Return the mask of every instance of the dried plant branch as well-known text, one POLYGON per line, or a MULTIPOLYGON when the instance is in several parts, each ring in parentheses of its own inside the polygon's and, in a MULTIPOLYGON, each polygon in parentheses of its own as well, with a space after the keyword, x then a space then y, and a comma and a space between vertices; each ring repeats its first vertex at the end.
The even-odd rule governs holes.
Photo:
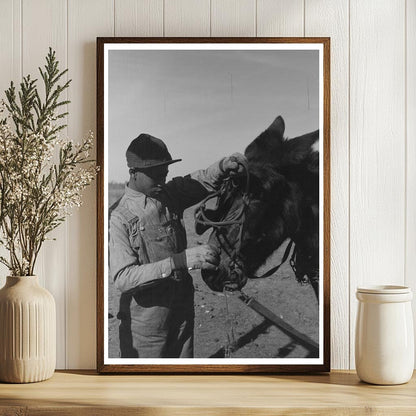
POLYGON ((0 106, 0 242, 9 252, 10 258, 0 257, 0 262, 8 267, 12 275, 33 275, 35 264, 40 250, 49 233, 61 224, 70 213, 73 206, 81 206, 81 193, 92 181, 95 177, 97 169, 89 154, 93 145, 92 133, 79 144, 60 139, 59 132, 67 126, 57 122, 66 117, 67 112, 61 110, 69 101, 60 99, 63 92, 69 87, 70 81, 59 84, 68 70, 61 71, 53 50, 49 49, 44 69, 38 68, 44 85, 44 97, 40 96, 37 86, 37 80, 27 76, 23 78, 18 92, 12 82, 6 93, 7 101, 0 106))

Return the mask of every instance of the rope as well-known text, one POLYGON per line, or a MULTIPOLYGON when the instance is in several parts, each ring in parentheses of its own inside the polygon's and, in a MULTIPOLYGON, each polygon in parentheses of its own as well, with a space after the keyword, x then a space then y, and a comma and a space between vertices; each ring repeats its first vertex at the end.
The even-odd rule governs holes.
MULTIPOLYGON (((286 261, 288 258, 294 242, 293 240, 290 240, 286 248, 282 259, 280 263, 276 266, 275 266, 260 276, 256 275, 251 276, 251 279, 259 279, 266 278, 270 276, 276 272, 286 261)), ((294 272, 295 273, 296 273, 295 264, 294 260, 296 255, 296 245, 290 260, 290 264, 294 272)))
MULTIPOLYGON (((220 229, 228 226, 235 225, 239 225, 239 230, 236 242, 233 247, 231 243, 225 237, 225 241, 232 250, 228 250, 222 243, 222 247, 230 258, 229 277, 233 274, 237 264, 242 243, 242 236, 245 219, 246 208, 249 204, 249 187, 250 183, 248 167, 247 163, 239 163, 245 171, 246 181, 245 188, 241 192, 242 203, 238 210, 234 220, 216 221, 209 219, 205 213, 207 202, 215 198, 219 201, 223 195, 229 195, 232 191, 239 187, 234 183, 233 178, 226 178, 219 190, 208 195, 201 203, 194 213, 195 222, 207 227, 212 227, 220 244, 219 233, 220 229)), ((319 345, 305 335, 296 330, 252 297, 250 297, 240 290, 236 290, 232 285, 232 279, 228 282, 224 282, 223 293, 225 301, 226 327, 226 344, 224 348, 224 358, 231 358, 236 345, 234 323, 230 316, 229 297, 230 292, 237 293, 239 298, 248 306, 264 317, 293 338, 312 351, 319 351, 319 345)), ((259 279, 268 277, 275 273, 287 260, 293 247, 293 251, 290 260, 290 264, 296 276, 296 257, 297 251, 294 241, 290 240, 285 250, 281 263, 260 276, 255 275, 250 277, 254 279, 259 279)))
POLYGON ((219 221, 212 221, 205 214, 207 202, 215 198, 221 198, 221 196, 229 194, 234 189, 238 188, 238 186, 234 184, 232 177, 225 179, 220 189, 210 194, 204 199, 202 201, 199 206, 195 211, 194 216, 195 222, 208 227, 212 227, 216 229, 232 225, 243 225, 242 217, 243 218, 245 209, 249 202, 248 194, 250 182, 249 176, 248 165, 246 162, 239 162, 245 172, 246 181, 245 188, 242 192, 242 197, 243 203, 239 209, 235 220, 219 221))
MULTIPOLYGON (((226 239, 225 240, 232 250, 227 250, 222 243, 222 247, 230 258, 229 269, 229 276, 232 276, 238 263, 242 241, 245 218, 246 208, 249 204, 249 191, 250 181, 248 167, 247 163, 240 163, 245 173, 246 180, 245 187, 241 192, 242 203, 238 210, 234 220, 216 221, 209 219, 205 213, 207 202, 217 197, 219 202, 224 195, 229 195, 234 189, 238 189, 232 178, 225 179, 219 190, 208 195, 201 203, 194 214, 195 222, 207 227, 212 227, 216 235, 217 241, 221 244, 218 231, 222 228, 234 225, 239 226, 238 236, 234 246, 226 239)), ((233 287, 233 282, 231 278, 229 282, 224 282, 223 292, 225 301, 226 327, 226 344, 224 348, 224 358, 231 358, 236 344, 235 337, 234 323, 230 316, 229 299, 229 293, 239 288, 233 287)), ((250 278, 256 279, 265 278, 270 276, 276 272, 287 260, 294 244, 293 240, 291 240, 285 250, 281 263, 260 276, 255 275, 250 278)), ((241 294, 239 298, 245 302, 244 303, 253 308, 252 304, 255 300, 248 297, 240 291, 236 292, 241 294)), ((294 262, 296 254, 296 247, 294 247, 290 263, 295 272, 295 266, 294 262)), ((256 311, 264 315, 265 308, 256 301, 256 311)), ((268 319, 276 316, 266 309, 268 319)), ((289 331, 293 334, 295 330, 289 327, 289 331)), ((276 326, 276 318, 271 320, 276 326)), ((279 323, 281 327, 287 325, 284 323, 279 323)))
POLYGON ((219 230, 222 228, 234 225, 240 226, 236 242, 233 247, 229 244, 232 249, 230 253, 227 252, 231 260, 230 264, 235 265, 238 260, 238 258, 242 242, 242 237, 243 227, 245 220, 245 214, 246 208, 249 204, 249 199, 248 195, 250 182, 248 167, 247 162, 238 161, 239 165, 243 167, 245 174, 246 181, 244 189, 241 192, 242 203, 236 213, 234 220, 230 220, 214 221, 208 218, 206 214, 206 206, 207 202, 215 198, 219 200, 225 195, 229 195, 234 190, 240 188, 234 182, 232 177, 225 179, 219 190, 207 196, 195 211, 194 216, 195 222, 209 228, 212 227, 217 236, 217 240, 221 243, 219 237, 219 230))
MULTIPOLYGON (((217 240, 221 243, 218 237, 219 230, 222 228, 233 225, 237 225, 240 227, 237 239, 231 252, 226 251, 231 260, 230 264, 235 265, 238 260, 242 242, 243 227, 245 220, 245 211, 250 202, 249 197, 249 192, 250 180, 248 166, 247 162, 239 162, 245 173, 246 181, 244 190, 241 191, 241 197, 243 202, 236 214, 236 219, 224 221, 214 221, 209 219, 205 213, 207 202, 215 198, 220 198, 224 195, 228 194, 237 187, 234 183, 232 178, 225 179, 220 189, 206 197, 195 211, 194 216, 195 222, 207 227, 212 227, 217 236, 217 240)), ((256 275, 250 276, 251 279, 260 279, 268 277, 275 273, 286 261, 294 244, 294 240, 290 240, 283 256, 281 263, 260 276, 256 275)), ((296 246, 295 246, 289 263, 296 274, 295 262, 296 254, 296 246)), ((231 274, 234 270, 230 270, 231 274)))
POLYGON ((224 348, 224 358, 232 358, 232 354, 234 350, 236 342, 235 341, 235 336, 234 323, 232 318, 230 315, 230 311, 228 298, 229 292, 225 286, 224 287, 223 292, 225 300, 226 322, 226 344, 224 348))
MULTIPOLYGON (((245 210, 249 203, 248 193, 250 184, 248 165, 246 162, 238 162, 242 166, 245 173, 246 182, 244 190, 241 191, 242 203, 238 210, 234 220, 218 221, 210 220, 205 213, 207 202, 215 198, 221 199, 221 196, 228 195, 234 190, 238 188, 232 177, 225 179, 219 190, 209 195, 203 200, 194 214, 195 222, 207 227, 212 227, 216 235, 218 241, 220 242, 218 233, 221 228, 235 225, 240 226, 236 243, 232 249, 232 253, 227 253, 230 258, 230 266, 229 275, 232 275, 237 264, 242 241, 242 232, 245 219, 245 210)), ((229 301, 228 296, 233 289, 231 280, 230 282, 224 282, 223 292, 225 301, 226 325, 226 344, 224 348, 224 358, 231 358, 235 345, 235 337, 234 322, 230 315, 229 301)))

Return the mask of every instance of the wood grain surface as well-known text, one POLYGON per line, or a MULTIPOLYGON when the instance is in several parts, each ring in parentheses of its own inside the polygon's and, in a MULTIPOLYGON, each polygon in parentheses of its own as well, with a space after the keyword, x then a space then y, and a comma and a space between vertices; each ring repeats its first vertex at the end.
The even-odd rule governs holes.
MULTIPOLYGON (((416 251, 416 191, 416 102, 416 31, 416 0, 409 0, 405 3, 407 8, 406 13, 407 18, 406 25, 407 34, 406 49, 406 109, 406 201, 406 233, 405 284, 415 289, 416 251)), ((414 320, 416 323, 416 297, 414 296, 412 304, 414 320)))
POLYGON ((247 37, 252 36, 256 36, 256 4, 255 0, 211 0, 211 36, 216 37, 236 36, 234 37, 242 36, 247 37))
MULTIPOLYGON (((38 78, 39 93, 43 94, 44 87, 38 70, 39 66, 43 68, 46 62, 45 58, 50 46, 56 53, 56 57, 59 62, 59 67, 61 71, 67 68, 67 12, 65 0, 42 0, 35 2, 28 0, 22 0, 22 30, 21 35, 23 40, 22 49, 22 72, 23 76, 30 74, 32 79, 38 78), (49 24, 38 24, 44 19, 49 24), (26 41, 30 40, 30 44, 26 41)), ((67 300, 66 293, 66 287, 68 272, 66 260, 70 254, 68 243, 68 224, 64 223, 49 234, 40 251, 35 269, 35 273, 39 278, 40 285, 47 288, 53 295, 56 303, 57 341, 57 367, 66 367, 66 325, 67 317, 66 304, 67 300)), ((62 138, 67 137, 68 131, 66 127, 60 133, 62 138)), ((67 99, 67 91, 65 91, 60 98, 67 99)), ((67 73, 63 78, 62 83, 67 79, 67 73)), ((67 112, 67 105, 61 108, 67 112)), ((58 161, 56 153, 53 160, 58 161)))
MULTIPOLYGON (((302 0, 293 0, 289 2, 285 0, 257 0, 257 36, 261 37, 266 36, 272 37, 281 36, 305 36, 304 25, 304 8, 305 2, 302 0)), ((324 36, 328 36, 327 32, 324 36)))
MULTIPOLYGON (((164 0, 112 0, 116 2, 114 7, 115 11, 114 15, 115 27, 115 36, 163 36, 163 26, 164 22, 163 19, 164 11, 163 6, 164 0)), ((97 31, 94 33, 102 33, 97 31)))
POLYGON ((305 14, 308 18, 305 23, 305 36, 330 36, 332 45, 337 45, 331 48, 331 210, 331 306, 332 313, 331 326, 331 362, 333 368, 349 368, 349 317, 350 313, 349 286, 349 194, 349 113, 348 102, 349 94, 349 51, 348 24, 348 6, 344 0, 321 0, 312 2, 306 2, 305 14))
POLYGON ((371 0, 364 2, 357 0, 352 0, 350 4, 350 21, 352 22, 350 36, 351 59, 350 104, 350 195, 355 196, 350 198, 350 330, 350 367, 354 367, 354 346, 357 305, 355 294, 357 287, 370 285, 391 284, 403 285, 405 276, 405 237, 406 233, 405 220, 405 112, 402 107, 405 103, 405 49, 397 44, 404 44, 405 34, 405 4, 403 0, 394 2, 371 0), (371 103, 380 105, 374 112, 371 103), (394 61, 394 71, 390 66, 394 61), (381 18, 384 23, 379 25, 381 18))
MULTIPOLYGON (((95 331, 91 330, 91 326, 84 323, 94 318, 96 309, 95 300, 96 285, 94 279, 96 264, 96 259, 94 255, 82 257, 73 255, 74 246, 79 253, 96 252, 95 220, 96 210, 96 182, 93 182, 83 193, 83 208, 74 211, 72 216, 67 219, 68 235, 67 234, 68 253, 65 260, 68 276, 66 284, 66 319, 66 367, 73 368, 86 368, 95 358, 95 331)), ((95 33, 102 33, 109 36, 113 36, 114 9, 112 0, 71 0, 68 4, 68 56, 69 76, 72 80, 69 90, 68 121, 68 137, 78 144, 90 131, 95 131, 96 111, 96 76, 95 41, 91 41, 95 33), (83 55, 83 59, 77 58, 83 55)), ((92 157, 97 158, 92 150, 92 157)))
POLYGON ((115 414, 120 415, 255 415, 357 415, 367 414, 388 415, 416 415, 416 384, 415 377, 407 384, 396 386, 378 386, 361 383, 354 372, 334 372, 328 375, 238 376, 100 376, 91 371, 56 372, 50 380, 40 383, 18 385, 0 384, 0 415, 20 414, 25 415, 115 414))
POLYGON ((164 36, 172 37, 175 36, 187 37, 194 36, 210 36, 210 0, 201 0, 197 1, 191 0, 171 0, 164 2, 164 36))

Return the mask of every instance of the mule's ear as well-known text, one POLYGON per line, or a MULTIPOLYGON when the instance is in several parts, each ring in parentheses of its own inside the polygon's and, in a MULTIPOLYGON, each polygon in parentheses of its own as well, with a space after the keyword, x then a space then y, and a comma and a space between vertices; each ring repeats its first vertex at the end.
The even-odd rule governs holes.
POLYGON ((282 138, 285 130, 285 124, 283 118, 280 116, 278 116, 268 128, 267 130, 272 132, 282 138))

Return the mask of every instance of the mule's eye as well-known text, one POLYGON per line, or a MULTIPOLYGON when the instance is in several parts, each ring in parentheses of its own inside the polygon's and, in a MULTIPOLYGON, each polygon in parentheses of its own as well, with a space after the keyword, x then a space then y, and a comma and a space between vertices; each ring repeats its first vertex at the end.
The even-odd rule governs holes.
POLYGON ((254 243, 256 241, 251 237, 248 237, 244 238, 244 241, 245 245, 250 245, 254 243))
POLYGON ((266 233, 262 233, 256 240, 256 244, 259 244, 263 242, 267 239, 267 235, 266 233))
POLYGON ((248 206, 253 210, 260 206, 261 202, 257 197, 250 197, 249 203, 248 206))
POLYGON ((255 188, 250 190, 249 195, 250 198, 253 199, 260 200, 262 195, 264 192, 262 188, 260 187, 255 187, 255 188))

